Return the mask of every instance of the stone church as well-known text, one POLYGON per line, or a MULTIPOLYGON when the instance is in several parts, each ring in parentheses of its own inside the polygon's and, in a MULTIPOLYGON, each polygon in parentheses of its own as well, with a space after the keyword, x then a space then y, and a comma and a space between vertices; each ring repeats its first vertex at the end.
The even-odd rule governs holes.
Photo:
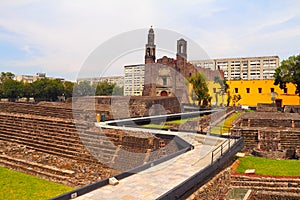
POLYGON ((177 41, 177 48, 176 59, 165 56, 161 58, 156 60, 156 46, 154 42, 155 35, 152 26, 148 33, 148 42, 145 47, 145 76, 144 83, 143 96, 176 96, 181 103, 188 103, 188 93, 189 89, 188 78, 194 74, 198 72, 204 73, 208 80, 213 80, 215 76, 223 76, 222 71, 218 70, 213 70, 205 68, 199 68, 187 61, 187 41, 182 38, 177 41))

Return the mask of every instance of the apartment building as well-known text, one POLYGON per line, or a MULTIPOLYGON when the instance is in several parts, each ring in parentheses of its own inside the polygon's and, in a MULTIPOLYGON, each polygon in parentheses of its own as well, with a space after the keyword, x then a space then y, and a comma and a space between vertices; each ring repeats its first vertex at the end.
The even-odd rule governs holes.
POLYGON ((189 61, 198 67, 215 69, 219 69, 224 71, 224 78, 227 80, 259 80, 274 79, 273 76, 275 74, 275 70, 279 65, 279 56, 263 56, 261 57, 254 57, 232 58, 213 59, 209 60, 201 60, 189 61))
POLYGON ((124 80, 124 96, 141 96, 143 91, 144 85, 144 84, 145 64, 140 64, 138 65, 130 65, 124 66, 124 75, 125 73, 124 80))
POLYGON ((97 84, 103 82, 107 82, 111 84, 116 84, 116 86, 123 87, 124 85, 124 76, 108 76, 106 77, 102 77, 86 78, 79 78, 77 79, 77 83, 84 82, 86 82, 90 84, 91 85, 97 84))
POLYGON ((16 79, 16 81, 27 83, 32 83, 37 80, 39 79, 46 78, 54 80, 52 79, 58 79, 62 81, 66 80, 64 78, 48 77, 47 78, 46 73, 38 73, 35 75, 17 75, 15 79, 16 79))

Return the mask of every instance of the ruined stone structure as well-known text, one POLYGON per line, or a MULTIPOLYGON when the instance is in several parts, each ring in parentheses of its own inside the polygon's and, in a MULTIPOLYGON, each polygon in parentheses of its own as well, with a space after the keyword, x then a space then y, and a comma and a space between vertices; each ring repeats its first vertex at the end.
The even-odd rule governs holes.
MULTIPOLYGON (((104 129, 96 128, 92 122, 73 120, 70 108, 58 108, 54 106, 40 106, 31 104, 11 103, 1 103, 0 122, 0 166, 2 166, 24 172, 57 182, 76 187, 86 185, 111 176, 121 171, 130 169, 149 161, 155 160, 166 155, 178 151, 177 147, 171 140, 157 137, 149 133, 104 129), (165 144, 163 149, 161 143, 165 144)), ((81 113, 85 113, 82 109, 81 113)))
POLYGON ((230 167, 226 168, 217 174, 210 180, 204 185, 199 188, 192 194, 186 200, 199 200, 206 199, 210 200, 219 199, 227 199, 227 195, 230 191, 235 189, 240 190, 248 190, 249 195, 243 194, 245 195, 237 197, 246 200, 260 200, 264 199, 269 200, 278 199, 292 200, 300 198, 300 187, 300 181, 299 177, 267 177, 246 175, 236 174, 234 167, 235 163, 230 167))
POLYGON ((254 112, 252 113, 244 113, 239 119, 231 130, 232 135, 238 135, 244 137, 244 151, 248 153, 253 153, 259 156, 274 158, 300 158, 300 117, 298 113, 286 113, 264 112, 254 112))
POLYGON ((143 96, 176 96, 181 103, 188 103, 188 88, 187 79, 197 72, 200 72, 204 74, 208 80, 213 80, 217 76, 223 78, 223 72, 219 70, 215 70, 200 68, 195 67, 194 65, 187 61, 187 41, 182 38, 177 41, 177 50, 176 59, 172 58, 169 58, 165 56, 161 58, 156 60, 155 51, 156 47, 154 43, 154 32, 151 27, 148 34, 148 43, 146 44, 145 55, 145 76, 144 83, 143 96))
POLYGON ((77 118, 84 119, 91 121, 95 121, 96 114, 105 114, 105 119, 114 119, 136 117, 145 116, 170 113, 177 113, 181 112, 180 103, 176 97, 165 97, 157 96, 159 97, 133 96, 97 96, 93 97, 87 97, 73 98, 73 103, 74 115, 83 115, 77 118), (78 112, 75 110, 85 110, 85 112, 78 112))
POLYGON ((198 189, 191 195, 186 199, 189 200, 200 200, 205 199, 207 200, 224 199, 226 194, 229 190, 230 189, 231 177, 231 173, 232 173, 230 168, 227 168, 219 173, 205 184, 198 189))

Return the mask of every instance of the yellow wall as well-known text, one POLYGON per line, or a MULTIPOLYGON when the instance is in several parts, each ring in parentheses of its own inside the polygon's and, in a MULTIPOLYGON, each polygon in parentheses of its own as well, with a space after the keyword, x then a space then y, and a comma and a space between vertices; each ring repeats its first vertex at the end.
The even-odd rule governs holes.
MULTIPOLYGON (((275 80, 234 80, 230 81, 226 81, 229 86, 229 91, 232 98, 234 94, 238 95, 239 93, 241 96, 241 100, 239 100, 235 105, 257 106, 257 103, 272 103, 271 96, 271 88, 274 88, 274 92, 278 93, 277 94, 276 99, 282 99, 282 106, 287 105, 299 105, 300 98, 295 93, 296 87, 292 84, 287 84, 287 92, 285 95, 284 90, 280 89, 278 85, 276 86, 273 84, 275 80), (258 93, 258 88, 262 88, 262 93, 258 93), (250 92, 248 94, 246 88, 250 88, 250 92), (235 93, 235 88, 238 88, 238 93, 235 93)), ((230 105, 232 105, 232 101, 231 100, 230 105)))
MULTIPOLYGON (((227 103, 227 95, 225 94, 222 96, 220 93, 220 84, 216 83, 213 82, 215 81, 208 81, 206 82, 208 87, 210 96, 212 97, 211 101, 211 105, 226 105, 227 103), (215 94, 214 92, 214 87, 216 92, 215 94), (218 98, 218 103, 217 101, 218 98)), ((189 84, 189 99, 190 103, 193 103, 193 101, 191 96, 193 89, 193 88, 192 84, 189 84)), ((194 102, 196 105, 197 103, 198 102, 194 102)))
MULTIPOLYGON (((295 94, 296 87, 292 84, 287 84, 287 92, 285 95, 284 90, 280 89, 278 85, 276 86, 273 84, 275 80, 234 80, 230 81, 226 81, 229 86, 229 91, 231 98, 230 105, 233 105, 232 99, 234 95, 241 95, 241 99, 235 105, 255 106, 259 103, 268 103, 268 104, 272 103, 271 96, 271 88, 274 88, 274 92, 278 94, 275 99, 282 99, 282 106, 287 105, 300 105, 300 99, 298 95, 295 94), (248 94, 246 88, 250 88, 250 92, 248 94), (235 88, 238 88, 238 93, 235 93, 235 88), (259 93, 258 88, 262 89, 261 93, 259 93)), ((214 87, 218 93, 220 90, 220 85, 211 81, 207 82, 209 90, 209 93, 212 98, 211 105, 216 105, 216 96, 213 89, 214 87)), ((227 93, 222 96, 220 93, 218 96, 218 105, 227 105, 227 93)), ((189 97, 190 103, 194 103, 193 102, 191 95, 193 89, 191 83, 189 86, 189 97)))

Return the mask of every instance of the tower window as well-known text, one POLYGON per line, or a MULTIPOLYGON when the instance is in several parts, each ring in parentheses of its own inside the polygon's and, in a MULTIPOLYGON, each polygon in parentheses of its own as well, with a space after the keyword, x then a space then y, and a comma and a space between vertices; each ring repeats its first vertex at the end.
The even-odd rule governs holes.
POLYGON ((287 88, 284 88, 284 92, 286 95, 288 91, 287 88))
POLYGON ((213 92, 216 93, 216 88, 213 88, 213 92))
POLYGON ((273 92, 275 91, 274 88, 270 88, 270 91, 273 92))
POLYGON ((250 88, 246 88, 246 93, 250 93, 250 88))
POLYGON ((167 84, 167 78, 165 77, 162 78, 163 82, 163 85, 166 86, 167 84))
POLYGON ((258 93, 262 93, 262 88, 258 88, 258 93))
POLYGON ((238 88, 236 88, 234 89, 235 93, 238 93, 238 88))

